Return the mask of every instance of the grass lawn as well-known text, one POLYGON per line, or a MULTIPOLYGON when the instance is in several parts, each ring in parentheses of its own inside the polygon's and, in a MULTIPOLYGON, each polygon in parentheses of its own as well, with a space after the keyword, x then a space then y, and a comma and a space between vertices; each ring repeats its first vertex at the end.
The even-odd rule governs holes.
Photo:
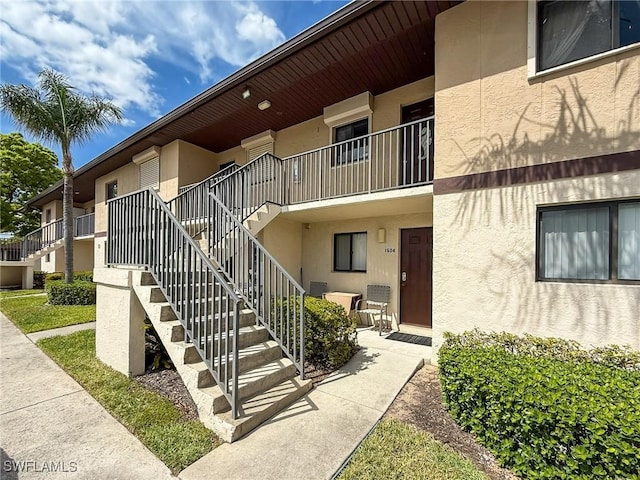
POLYGON ((185 420, 173 403, 98 361, 95 356, 95 331, 82 331, 70 335, 49 338, 38 341, 39 347, 57 363, 79 383, 118 420, 144 443, 149 449, 173 471, 174 475, 219 445, 219 441, 215 435, 198 421, 185 420))
POLYGON ((78 306, 46 305, 47 296, 40 296, 27 295, 16 298, 3 298, 0 302, 0 309, 24 334, 94 321, 96 317, 96 305, 78 306))
POLYGON ((40 290, 36 289, 31 289, 27 290, 12 290, 0 291, 0 299, 8 297, 21 296, 25 296, 45 293, 45 291, 41 289, 40 290))
POLYGON ((457 479, 464 480, 489 479, 486 475, 480 471, 468 460, 456 452, 436 440, 429 434, 418 430, 414 427, 394 419, 386 419, 381 421, 371 434, 360 446, 347 466, 338 478, 342 480, 376 480, 380 479, 451 480, 457 479))

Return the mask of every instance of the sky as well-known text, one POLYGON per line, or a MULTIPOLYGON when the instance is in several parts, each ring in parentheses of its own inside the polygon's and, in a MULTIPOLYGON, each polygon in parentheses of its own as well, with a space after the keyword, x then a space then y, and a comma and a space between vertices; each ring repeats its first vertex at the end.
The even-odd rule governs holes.
MULTIPOLYGON (((124 120, 121 124, 95 136, 85 144, 72 146, 73 165, 78 168, 147 125, 346 4, 346 0, 312 1, 243 1, 135 0, 123 1, 101 0, 0 0, 0 81, 4 83, 34 85, 39 71, 46 66, 66 75, 72 85, 84 94, 96 94, 112 101, 124 110, 124 120)), ((0 114, 0 132, 7 133, 20 130, 6 114, 0 114)), ((56 152, 61 157, 59 148, 54 145, 44 144, 56 152)), ((22 132, 29 141, 35 140, 22 132)))

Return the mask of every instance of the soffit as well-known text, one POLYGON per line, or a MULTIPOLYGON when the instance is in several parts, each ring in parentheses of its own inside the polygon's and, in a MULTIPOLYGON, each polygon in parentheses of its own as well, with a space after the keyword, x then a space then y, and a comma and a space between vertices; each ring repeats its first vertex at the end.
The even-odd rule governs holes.
MULTIPOLYGON (((277 131, 321 115, 323 108, 366 91, 376 95, 434 74, 434 36, 435 16, 461 1, 397 2, 368 2, 344 17, 336 16, 335 25, 297 42, 305 44, 290 53, 280 55, 272 62, 267 58, 253 70, 253 64, 245 67, 247 74, 228 79, 213 87, 214 94, 205 92, 164 117, 176 116, 171 122, 158 122, 157 128, 152 124, 78 170, 75 180, 76 202, 84 202, 93 199, 95 179, 130 162, 133 156, 154 145, 163 146, 179 138, 216 153, 241 144, 241 140, 270 129, 277 131), (270 100, 272 107, 264 111, 257 110, 257 104, 264 99, 270 100), (245 86, 249 86, 252 95, 246 100, 241 97, 245 86)), ((40 206, 53 199, 60 198, 61 186, 55 186, 30 202, 34 206, 40 206)))

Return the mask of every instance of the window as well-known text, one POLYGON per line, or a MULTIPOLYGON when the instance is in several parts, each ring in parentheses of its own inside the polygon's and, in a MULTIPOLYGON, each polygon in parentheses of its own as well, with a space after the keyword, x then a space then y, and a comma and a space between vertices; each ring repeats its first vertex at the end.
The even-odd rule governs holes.
POLYGON ((365 136, 369 134, 368 117, 361 120, 335 128, 334 133, 334 143, 346 142, 336 147, 336 154, 333 165, 340 165, 360 161, 366 158, 368 151, 368 137, 365 136))
POLYGON ((114 198, 117 196, 117 181, 112 181, 114 182, 107 183, 106 186, 106 196, 107 200, 114 198))
POLYGON ((616 281, 640 280, 640 201, 571 206, 555 207, 539 209, 538 226, 538 272, 537 276, 539 280, 602 281, 616 281))
POLYGON ((52 220, 52 211, 51 209, 47 209, 45 215, 45 223, 50 223, 52 220))
POLYGON ((367 232, 360 232, 358 233, 343 233, 334 235, 334 271, 359 272, 366 272, 367 232))
POLYGON ((45 262, 49 262, 51 261, 50 254, 46 254, 45 257, 45 262))
POLYGON ((159 184, 159 174, 160 164, 159 157, 156 157, 144 162, 139 164, 140 172, 140 189, 143 189, 149 187, 157 188, 159 184))
POLYGON ((538 1, 537 21, 538 37, 538 70, 544 70, 638 42, 640 42, 640 0, 594 0, 584 1, 561 0, 557 1, 538 1))

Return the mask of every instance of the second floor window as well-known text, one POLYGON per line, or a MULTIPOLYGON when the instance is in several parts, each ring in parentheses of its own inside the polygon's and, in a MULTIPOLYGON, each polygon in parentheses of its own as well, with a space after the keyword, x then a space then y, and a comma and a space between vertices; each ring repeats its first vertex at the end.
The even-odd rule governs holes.
POLYGON ((368 137, 365 136, 369 133, 369 128, 368 118, 367 118, 335 128, 334 133, 334 143, 346 142, 335 147, 334 165, 339 165, 351 163, 363 160, 366 158, 368 150, 368 137))
POLYGON ((544 70, 631 44, 640 42, 640 1, 636 0, 625 1, 611 0, 593 0, 583 1, 559 0, 557 1, 539 1, 538 6, 538 70, 544 70))
POLYGON ((106 184, 106 199, 108 200, 116 197, 117 195, 117 181, 115 181, 106 184))

